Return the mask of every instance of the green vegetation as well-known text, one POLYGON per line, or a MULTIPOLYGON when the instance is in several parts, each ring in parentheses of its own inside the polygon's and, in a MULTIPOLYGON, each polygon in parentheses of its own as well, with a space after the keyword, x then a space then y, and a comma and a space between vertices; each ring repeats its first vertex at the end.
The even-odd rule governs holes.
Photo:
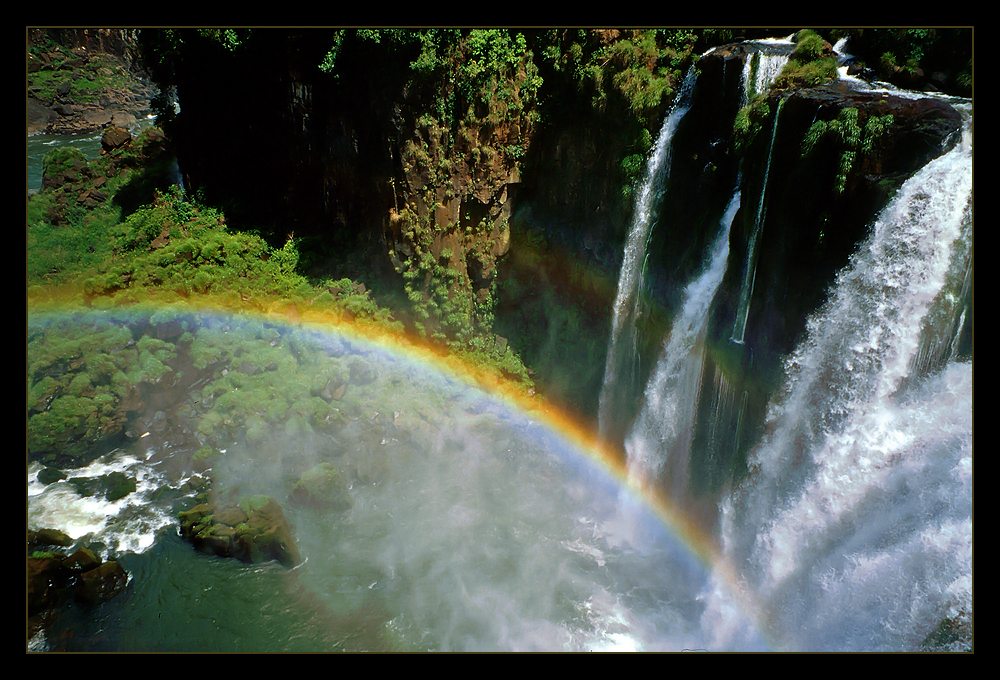
POLYGON ((972 31, 968 28, 866 28, 862 29, 835 29, 830 32, 831 40, 849 37, 849 51, 874 70, 880 79, 912 86, 928 81, 937 88, 952 94, 972 96, 972 31))
POLYGON ((128 329, 120 327, 99 327, 73 320, 53 324, 33 333, 29 338, 28 369, 28 450, 31 455, 49 453, 72 457, 84 455, 95 443, 120 434, 128 412, 140 404, 137 389, 142 384, 157 382, 172 370, 165 364, 175 355, 172 345, 147 337, 136 343, 128 329))
POLYGON ((38 284, 63 283, 95 268, 113 254, 114 240, 107 237, 126 216, 129 203, 151 200, 155 187, 166 185, 163 137, 159 130, 151 128, 144 131, 130 147, 114 155, 102 156, 89 163, 78 150, 71 147, 61 147, 48 154, 43 161, 43 191, 30 197, 27 208, 27 278, 29 286, 38 284))
POLYGON ((58 558, 65 557, 65 555, 56 552, 48 551, 32 551, 28 556, 33 559, 54 559, 58 558))
POLYGON ((761 95, 739 110, 734 121, 734 145, 737 151, 742 153, 751 145, 764 128, 771 115, 770 107, 765 97, 761 95))
POLYGON ((878 142, 890 129, 894 121, 892 114, 881 116, 870 116, 862 127, 859 123, 859 110, 854 108, 845 108, 840 111, 836 119, 829 121, 818 120, 811 125, 803 140, 801 151, 803 158, 811 155, 821 143, 829 143, 835 145, 839 153, 839 161, 835 181, 835 191, 839 194, 844 193, 848 176, 860 154, 869 155, 876 151, 878 142))
POLYGON ((28 51, 29 67, 27 77, 28 95, 48 105, 52 104, 60 97, 76 103, 97 103, 104 94, 129 89, 132 79, 122 63, 112 56, 102 53, 75 52, 50 40, 31 44, 28 51))
POLYGON ((823 38, 813 31, 807 29, 799 32, 796 37, 796 46, 788 62, 773 83, 772 90, 783 90, 815 86, 837 78, 837 59, 832 53, 831 47, 823 38))
POLYGON ((604 110, 616 99, 624 103, 625 107, 645 123, 651 122, 669 102, 682 79, 684 70, 693 60, 698 37, 694 32, 686 29, 668 29, 625 31, 610 30, 598 31, 556 29, 544 32, 540 41, 542 60, 558 74, 569 76, 579 91, 589 94, 594 109, 604 110))

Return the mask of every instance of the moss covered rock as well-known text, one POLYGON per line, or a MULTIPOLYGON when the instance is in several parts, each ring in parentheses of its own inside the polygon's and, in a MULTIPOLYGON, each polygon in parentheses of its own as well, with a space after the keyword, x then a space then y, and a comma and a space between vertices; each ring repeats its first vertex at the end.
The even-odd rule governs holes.
POLYGON ((40 483, 48 485, 67 478, 66 473, 56 468, 50 467, 45 467, 37 474, 37 479, 40 483))
POLYGON ((55 529, 47 528, 43 528, 36 531, 28 531, 28 544, 29 548, 36 548, 42 546, 59 546, 66 547, 72 545, 73 539, 65 533, 55 529))
POLYGON ((213 503, 203 503, 180 513, 181 535, 202 551, 225 557, 232 557, 251 563, 276 560, 288 567, 294 566, 302 560, 290 526, 279 504, 267 496, 251 496, 241 499, 238 505, 217 505, 213 503))
POLYGON ((112 503, 136 491, 137 487, 137 480, 117 471, 98 477, 75 477, 68 480, 80 496, 102 496, 112 503))
POLYGON ((294 485, 291 495, 291 499, 294 503, 315 508, 342 510, 350 507, 352 502, 347 489, 347 485, 337 468, 329 463, 322 463, 305 471, 294 485))

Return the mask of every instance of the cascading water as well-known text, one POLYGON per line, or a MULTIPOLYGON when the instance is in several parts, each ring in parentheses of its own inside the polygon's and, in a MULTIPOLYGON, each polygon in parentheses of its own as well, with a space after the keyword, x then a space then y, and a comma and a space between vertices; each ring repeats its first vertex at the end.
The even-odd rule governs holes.
POLYGON ((671 154, 671 142, 679 124, 690 108, 692 92, 696 78, 696 72, 693 67, 687 74, 673 108, 666 118, 652 153, 647 162, 645 175, 637 197, 632 223, 627 237, 613 310, 611 334, 599 402, 599 431, 607 437, 609 424, 617 421, 619 402, 624 394, 630 394, 636 381, 638 357, 636 321, 640 313, 640 291, 648 241, 656 215, 659 192, 669 173, 671 154))
POLYGON ((739 304, 731 340, 739 344, 743 343, 756 272, 756 263, 757 245, 766 213, 766 199, 770 167, 779 125, 780 114, 785 100, 781 98, 777 104, 766 165, 763 177, 760 197, 758 201, 753 230, 748 243, 746 264, 740 292, 739 304))
MULTIPOLYGON (((970 117, 966 111, 963 143, 931 162, 906 181, 875 222, 871 234, 837 278, 827 303, 809 319, 806 338, 787 361, 785 386, 768 411, 766 436, 750 455, 750 475, 722 505, 721 540, 727 560, 741 569, 749 598, 757 603, 766 634, 779 649, 917 649, 943 621, 952 628, 969 629, 971 613, 971 472, 972 418, 971 363, 919 365, 920 350, 928 337, 949 336, 962 307, 949 301, 961 296, 972 229, 970 215, 972 180, 970 117)), ((730 603, 709 593, 704 625, 719 649, 747 644, 726 620, 730 603)))
POLYGON ((741 106, 745 106, 748 102, 756 96, 767 91, 770 86, 780 73, 790 58, 790 52, 777 52, 771 48, 753 52, 745 61, 742 74, 743 92, 741 106))
POLYGON ((720 222, 720 231, 702 273, 686 287, 681 311, 674 323, 644 395, 642 408, 626 444, 629 478, 633 484, 644 485, 664 473, 677 496, 687 485, 687 465, 703 367, 704 341, 710 307, 724 276, 729 253, 729 232, 740 203, 740 193, 737 189, 730 201, 720 222))

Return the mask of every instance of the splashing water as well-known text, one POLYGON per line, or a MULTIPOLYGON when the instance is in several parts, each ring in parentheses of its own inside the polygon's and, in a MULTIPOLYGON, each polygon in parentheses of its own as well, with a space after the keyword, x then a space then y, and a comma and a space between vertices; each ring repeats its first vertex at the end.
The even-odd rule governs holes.
POLYGON ((746 58, 742 74, 742 97, 741 106, 744 106, 757 95, 765 93, 780 73, 789 60, 791 54, 786 51, 775 51, 771 48, 766 47, 760 50, 755 51, 746 58))
POLYGON ((768 181, 773 153, 778 130, 780 115, 785 99, 780 99, 777 104, 766 165, 763 177, 760 197, 758 201, 754 225, 747 247, 747 258, 740 293, 739 305, 731 340, 738 344, 743 344, 756 274, 756 263, 757 245, 766 215, 766 202, 768 181))
MULTIPOLYGON (((750 456, 750 476, 722 506, 722 540, 725 553, 733 563, 745 565, 743 575, 763 610, 769 636, 783 649, 916 649, 943 619, 961 619, 971 614, 971 364, 953 362, 929 376, 914 369, 924 335, 935 330, 931 312, 942 297, 954 296, 965 280, 954 253, 966 251, 971 237, 971 147, 967 114, 963 141, 908 179, 874 223, 871 235, 838 276, 828 301, 808 322, 806 339, 787 361, 785 387, 769 408, 766 437, 750 456)), ((726 625, 726 603, 710 593, 704 621, 719 647, 742 646, 738 627, 726 625)))
POLYGON ((610 423, 616 421, 621 398, 630 392, 636 381, 638 357, 636 321, 640 313, 640 293, 647 248, 656 214, 659 192, 669 173, 671 157, 671 142, 679 124, 689 110, 697 71, 693 67, 686 76, 673 108, 665 120, 652 154, 647 162, 645 175, 637 197, 632 223, 627 237, 612 315, 612 327, 603 381, 599 399, 599 432, 606 437, 610 423))
POLYGON ((721 228, 702 273, 686 287, 683 307, 671 330, 652 377, 645 390, 643 407, 626 442, 629 478, 633 483, 645 484, 659 477, 669 459, 674 459, 677 466, 666 475, 676 495, 682 493, 688 482, 686 470, 701 383, 705 335, 710 307, 725 274, 729 251, 729 233, 740 203, 740 192, 735 191, 720 222, 721 228))

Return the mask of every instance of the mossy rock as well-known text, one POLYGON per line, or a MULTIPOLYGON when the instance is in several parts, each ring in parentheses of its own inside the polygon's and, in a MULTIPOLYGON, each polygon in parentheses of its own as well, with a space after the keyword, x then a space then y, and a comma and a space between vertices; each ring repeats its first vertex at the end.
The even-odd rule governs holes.
POLYGON ((28 545, 32 548, 42 546, 56 546, 67 547, 73 544, 73 540, 70 536, 63 532, 55 529, 48 528, 44 528, 36 531, 28 531, 28 545))
POLYGON ((53 467, 46 467, 37 473, 37 480, 43 484, 48 485, 67 478, 67 474, 61 470, 53 467))
POLYGON ((322 463, 303 472, 299 479, 295 484, 291 493, 291 500, 297 504, 315 508, 342 510, 349 508, 352 504, 345 481, 336 467, 330 463, 322 463))
POLYGON ((121 499, 137 490, 137 479, 127 476, 121 472, 112 472, 102 478, 104 494, 106 499, 112 502, 121 499))
POLYGON ((355 385, 366 385, 374 382, 377 377, 376 369, 368 362, 360 358, 354 357, 350 363, 350 382, 355 385))
POLYGON ((179 514, 181 525, 181 535, 202 551, 225 557, 232 557, 251 563, 276 560, 289 567, 296 566, 301 560, 299 550, 289 525, 280 506, 271 497, 259 495, 242 498, 238 506, 217 507, 210 503, 203 503, 179 514))
POLYGON ((218 511, 214 515, 214 521, 218 523, 234 527, 247 521, 247 514, 240 508, 236 506, 231 506, 218 511))
POLYGON ((137 480, 117 471, 98 477, 81 477, 71 478, 67 481, 72 485, 78 494, 85 497, 103 495, 110 503, 121 499, 137 490, 137 480))
MULTIPOLYGON (((236 542, 237 556, 245 561, 256 562, 274 559, 289 567, 295 566, 302 560, 290 527, 280 506, 273 499, 265 497, 267 502, 261 504, 253 504, 246 523, 249 529, 245 532, 237 535, 236 542)), ((245 505, 241 502, 241 509, 245 505)))

